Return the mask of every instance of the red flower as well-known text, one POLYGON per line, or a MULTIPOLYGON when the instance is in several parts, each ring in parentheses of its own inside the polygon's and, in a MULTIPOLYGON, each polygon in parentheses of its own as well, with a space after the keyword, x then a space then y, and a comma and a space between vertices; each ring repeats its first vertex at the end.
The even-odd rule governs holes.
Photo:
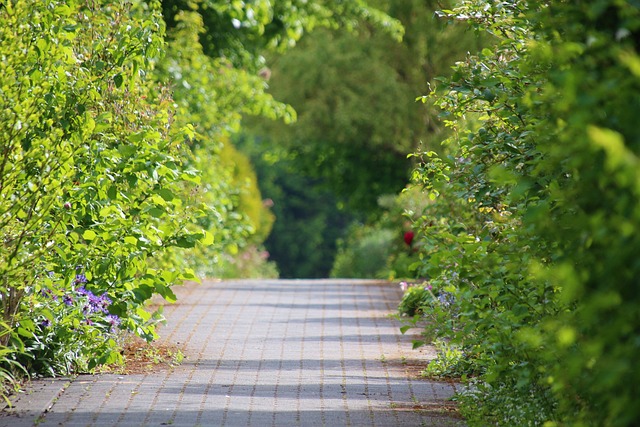
POLYGON ((408 231, 404 233, 404 243, 411 247, 414 236, 414 232, 412 231, 408 231))

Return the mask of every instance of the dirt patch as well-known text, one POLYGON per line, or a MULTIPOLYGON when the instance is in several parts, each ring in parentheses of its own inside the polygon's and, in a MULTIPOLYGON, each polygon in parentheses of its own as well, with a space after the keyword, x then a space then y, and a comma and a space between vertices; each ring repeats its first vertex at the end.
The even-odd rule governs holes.
POLYGON ((445 400, 425 403, 403 404, 396 404, 393 409, 400 411, 418 411, 432 417, 438 417, 453 418, 462 420, 463 419, 459 412, 456 402, 445 400))
MULTIPOLYGON (((430 348, 426 347, 418 350, 414 350, 411 359, 402 355, 394 355, 400 357, 392 357, 387 362, 390 368, 404 372, 405 375, 413 381, 424 381, 446 383, 452 386, 454 390, 457 390, 461 383, 455 379, 443 378, 432 378, 424 376, 424 371, 429 363, 431 354, 430 348)), ((464 420, 459 411, 458 404, 455 400, 447 399, 440 399, 428 402, 424 402, 419 400, 411 403, 394 403, 395 410, 404 411, 417 411, 434 418, 441 418, 445 420, 455 420, 452 425, 459 425, 458 422, 464 420)))
POLYGON ((394 411, 418 413, 430 420, 430 425, 435 425, 443 427, 462 427, 466 426, 464 417, 460 413, 455 402, 443 401, 436 402, 431 402, 427 404, 423 403, 411 404, 404 405, 400 404, 394 406, 394 411))
POLYGON ((125 343, 121 352, 124 360, 122 364, 118 364, 106 365, 99 368, 97 372, 104 373, 131 374, 141 374, 161 371, 173 368, 179 365, 184 358, 183 350, 178 346, 155 341, 150 343, 138 337, 130 336, 125 339, 125 343))

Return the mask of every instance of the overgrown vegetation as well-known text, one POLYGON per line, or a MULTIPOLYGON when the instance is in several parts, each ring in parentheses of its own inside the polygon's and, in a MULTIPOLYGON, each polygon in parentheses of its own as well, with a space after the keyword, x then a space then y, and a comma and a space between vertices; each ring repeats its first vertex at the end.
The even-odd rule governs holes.
POLYGON ((417 272, 428 279, 434 293, 448 292, 452 297, 449 307, 426 305, 420 309, 430 317, 426 331, 430 338, 447 338, 466 356, 477 376, 469 383, 469 390, 461 395, 462 409, 470 425, 566 425, 631 426, 640 423, 637 361, 640 343, 637 288, 640 214, 637 208, 640 194, 638 161, 640 135, 635 116, 640 102, 640 8, 638 2, 607 0, 594 2, 490 1, 458 1, 458 7, 440 12, 443 19, 462 22, 491 35, 494 43, 456 63, 452 77, 440 80, 424 101, 441 107, 443 120, 453 131, 441 150, 421 153, 415 178, 433 199, 417 222, 422 260, 417 272))
POLYGON ((289 277, 330 272, 337 239, 345 229, 332 274, 427 278, 427 282, 410 288, 400 306, 409 327, 426 325, 425 336, 438 341, 441 355, 427 370, 434 375, 466 375, 470 388, 459 397, 470 425, 634 425, 640 422, 637 360, 640 340, 637 292, 640 215, 640 129, 635 122, 640 105, 640 2, 601 0, 591 2, 462 0, 438 15, 456 26, 429 25, 436 2, 376 0, 377 10, 360 1, 134 1, 125 3, 46 0, 38 3, 3 0, 0 11, 0 377, 10 388, 22 374, 53 375, 90 370, 100 364, 120 362, 118 335, 125 330, 151 340, 162 314, 145 311, 145 303, 155 294, 174 301, 171 287, 198 275, 277 275, 262 245, 273 225, 281 256, 301 265, 301 249, 310 249, 304 269, 282 268, 289 277), (305 31, 326 26, 295 55, 279 57, 271 82, 276 93, 299 110, 300 125, 289 130, 261 125, 238 137, 241 121, 247 114, 293 122, 297 113, 269 94, 266 52, 282 52, 300 41, 305 31), (287 222, 280 229, 256 185, 264 177, 279 216, 287 222), (405 99, 432 80, 422 112, 405 99), (414 181, 423 191, 387 196, 406 187, 406 169, 415 166, 414 181), (244 141, 247 156, 261 161, 256 172, 232 143, 244 141), (396 44, 403 27, 384 12, 399 18, 409 30, 402 45, 396 44), (426 147, 408 162, 405 152, 418 149, 421 139, 426 147), (430 118, 437 108, 448 131, 430 118), (449 72, 449 59, 469 50, 449 72), (293 202, 288 210, 279 208, 283 199, 293 202), (480 36, 460 31, 461 24, 480 36), (448 135, 439 148, 432 142, 448 135))

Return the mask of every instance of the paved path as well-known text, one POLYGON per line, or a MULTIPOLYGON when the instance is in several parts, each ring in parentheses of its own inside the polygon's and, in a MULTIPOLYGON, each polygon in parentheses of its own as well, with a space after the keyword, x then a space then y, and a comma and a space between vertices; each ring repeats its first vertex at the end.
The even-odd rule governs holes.
POLYGON ((159 330, 163 341, 182 345, 187 359, 179 366, 170 370, 142 375, 112 375, 80 376, 73 380, 40 381, 34 385, 34 392, 18 401, 14 411, 23 417, 0 417, 0 425, 20 427, 33 425, 36 417, 38 426, 326 426, 459 426, 459 420, 448 418, 443 406, 454 391, 452 385, 412 378, 403 363, 415 357, 408 338, 400 335, 397 323, 387 316, 394 311, 401 295, 396 286, 370 281, 336 280, 297 280, 293 281, 224 281, 185 286, 178 289, 178 303, 164 307, 168 323, 159 330), (42 418, 41 413, 43 405, 51 407, 42 418))

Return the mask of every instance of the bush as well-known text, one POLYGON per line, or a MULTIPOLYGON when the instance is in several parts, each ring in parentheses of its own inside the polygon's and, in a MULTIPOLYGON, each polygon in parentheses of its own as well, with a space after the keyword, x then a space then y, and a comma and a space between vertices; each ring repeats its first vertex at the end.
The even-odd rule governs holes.
POLYGON ((113 302, 106 292, 100 295, 96 295, 85 288, 86 277, 81 273, 76 275, 72 289, 65 291, 60 289, 43 287, 40 293, 26 298, 25 319, 21 320, 17 333, 23 335, 21 346, 25 351, 16 358, 28 372, 54 376, 60 373, 87 372, 89 367, 108 362, 116 362, 120 360, 119 353, 113 351, 117 346, 120 318, 116 315, 109 313, 109 308, 113 302))
POLYGON ((353 277, 380 278, 392 280, 401 279, 410 279, 416 277, 417 248, 420 243, 415 240, 411 220, 416 219, 429 202, 427 196, 421 193, 419 188, 410 186, 398 195, 386 195, 379 198, 378 203, 382 209, 382 214, 368 224, 354 223, 348 231, 345 239, 339 240, 339 247, 331 274, 332 277, 353 277))
POLYGON ((347 244, 342 243, 339 247, 331 274, 332 277, 353 278, 378 278, 386 274, 386 265, 396 233, 392 230, 352 226, 350 230, 347 234, 351 235, 348 240, 347 244))
MULTIPOLYGON (((0 345, 14 347, 11 360, 20 359, 36 373, 64 374, 118 358, 109 321, 118 318, 119 327, 151 339, 157 320, 142 307, 155 292, 170 300, 174 299, 170 286, 195 277, 190 271, 176 272, 172 266, 160 263, 151 266, 147 260, 171 247, 191 247, 208 238, 207 233, 191 227, 204 210, 184 202, 200 178, 186 166, 183 142, 189 133, 171 126, 171 98, 145 78, 162 48, 163 26, 158 9, 143 2, 107 5, 70 1, 48 1, 40 3, 8 2, 0 10, 1 70, 0 143, 2 147, 0 174, 0 216, 3 245, 0 249, 0 298, 5 328, 0 345), (92 300, 98 294, 103 304, 93 319, 79 307, 59 303, 63 298, 92 300), (77 282, 79 273, 83 279, 82 289, 77 282)), ((11 371, 15 365, 9 362, 2 367, 11 371)))
POLYGON ((426 309, 430 306, 433 299, 435 298, 429 289, 425 286, 410 286, 405 282, 401 282, 400 286, 404 290, 404 294, 398 308, 399 315, 412 317, 418 314, 422 315, 426 309))
POLYGON ((456 63, 452 78, 441 81, 431 97, 443 110, 443 116, 454 132, 441 153, 423 152, 415 176, 434 200, 417 223, 423 250, 419 273, 428 277, 435 288, 450 289, 458 305, 454 316, 441 315, 437 335, 453 339, 452 343, 475 350, 475 362, 482 374, 462 401, 470 425, 585 425, 626 426, 640 423, 636 368, 640 325, 637 313, 638 297, 634 291, 639 265, 636 261, 640 240, 634 231, 640 226, 637 158, 640 154, 640 135, 634 114, 640 106, 640 9, 631 3, 611 0, 586 4, 571 2, 505 2, 461 1, 458 8, 440 13, 452 20, 469 22, 479 31, 488 30, 495 38, 495 44, 456 63))
POLYGON ((430 361, 426 368, 422 373, 423 376, 431 378, 451 378, 456 379, 465 378, 474 371, 473 361, 458 345, 452 344, 444 340, 440 339, 434 342, 434 346, 436 351, 436 358, 430 361))

